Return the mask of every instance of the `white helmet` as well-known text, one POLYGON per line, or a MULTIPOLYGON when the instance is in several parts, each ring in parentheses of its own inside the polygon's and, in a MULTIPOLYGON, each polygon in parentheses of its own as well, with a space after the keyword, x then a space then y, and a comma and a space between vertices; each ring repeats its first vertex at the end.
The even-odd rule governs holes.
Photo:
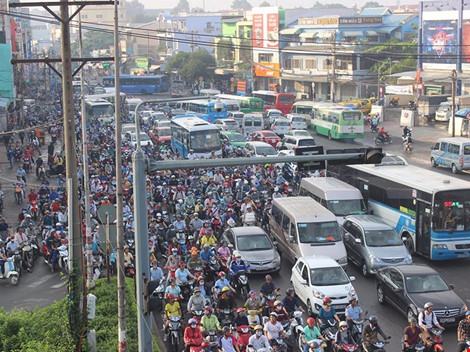
POLYGON ((430 302, 428 302, 424 304, 424 309, 429 309, 427 308, 433 307, 433 304, 430 302))
POLYGON ((234 227, 236 224, 234 220, 232 219, 234 218, 230 218, 227 222, 227 223, 230 227, 234 227))
POLYGON ((241 258, 241 255, 239 251, 237 250, 236 249, 233 253, 233 256, 236 258, 241 258))

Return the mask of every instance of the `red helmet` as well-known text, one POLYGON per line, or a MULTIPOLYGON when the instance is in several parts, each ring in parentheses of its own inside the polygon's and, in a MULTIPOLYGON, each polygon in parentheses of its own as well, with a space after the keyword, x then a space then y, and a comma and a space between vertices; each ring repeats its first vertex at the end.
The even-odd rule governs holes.
POLYGON ((220 271, 218 275, 219 277, 223 277, 227 274, 223 271, 220 271))
POLYGON ((327 297, 324 297, 323 301, 323 305, 331 304, 332 301, 330 297, 326 296, 327 297))
POLYGON ((311 317, 310 316, 307 320, 307 324, 309 327, 313 327, 315 323, 315 318, 311 317))

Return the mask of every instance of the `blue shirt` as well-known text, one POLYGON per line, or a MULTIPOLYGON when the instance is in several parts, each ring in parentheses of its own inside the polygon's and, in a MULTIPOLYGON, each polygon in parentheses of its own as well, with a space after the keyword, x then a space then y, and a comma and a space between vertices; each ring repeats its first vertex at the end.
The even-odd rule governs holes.
POLYGON ((176 296, 180 296, 181 294, 181 290, 179 286, 175 285, 174 289, 170 284, 165 290, 165 293, 171 295, 176 296))
POLYGON ((226 278, 222 279, 218 279, 215 283, 214 287, 218 290, 220 291, 222 288, 227 287, 230 285, 229 280, 226 278))
POLYGON ((332 308, 328 311, 326 311, 321 307, 319 313, 319 318, 323 320, 332 320, 336 314, 336 312, 334 308, 332 308))
POLYGON ((351 319, 354 320, 360 320, 361 314, 362 314, 362 310, 360 306, 357 305, 354 307, 350 305, 348 305, 345 311, 345 313, 346 317, 351 319))
POLYGON ((176 276, 177 283, 187 283, 188 281, 189 273, 188 269, 185 268, 185 269, 178 268, 175 273, 175 278, 176 276))
POLYGON ((150 280, 153 281, 160 281, 163 277, 163 272, 161 268, 159 267, 153 268, 155 267, 151 267, 150 270, 150 280))
POLYGON ((207 250, 203 250, 202 252, 201 250, 200 256, 201 260, 208 262, 213 255, 213 252, 211 250, 205 251, 207 250))

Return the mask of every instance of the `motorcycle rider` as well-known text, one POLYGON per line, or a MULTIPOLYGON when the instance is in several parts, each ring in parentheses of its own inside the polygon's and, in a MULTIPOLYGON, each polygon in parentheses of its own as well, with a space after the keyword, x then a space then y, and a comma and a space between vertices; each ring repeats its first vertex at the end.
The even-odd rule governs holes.
POLYGON ((203 248, 200 253, 200 257, 204 265, 207 265, 211 259, 214 255, 214 253, 211 249, 209 244, 205 244, 203 247, 203 248))
POLYGON ((277 313, 277 319, 280 323, 284 325, 289 319, 289 315, 287 311, 280 300, 275 300, 273 306, 273 312, 277 313))
POLYGON ((178 301, 178 297, 171 294, 167 296, 168 302, 165 306, 165 317, 166 319, 164 324, 165 336, 166 337, 168 330, 169 322, 171 318, 181 318, 182 314, 180 305, 178 301))
POLYGON ((224 310, 229 309, 231 313, 235 306, 235 302, 233 297, 230 293, 230 288, 228 287, 223 287, 218 296, 217 307, 217 311, 220 315, 224 310))
POLYGON ((236 292, 234 288, 231 286, 229 281, 226 277, 226 276, 225 272, 221 271, 220 273, 219 271, 219 279, 215 282, 214 286, 214 290, 216 294, 217 294, 223 290, 226 287, 230 289, 234 292, 236 292))
POLYGON ((218 319, 216 315, 213 314, 213 310, 210 306, 206 306, 204 310, 204 315, 201 319, 201 327, 202 331, 206 332, 215 331, 219 331, 220 329, 220 324, 218 319))
POLYGON ((356 343, 350 330, 348 327, 348 323, 344 321, 339 322, 339 329, 336 334, 335 339, 335 344, 337 347, 337 351, 341 351, 341 345, 348 344, 354 344, 356 343))
POLYGON ((232 334, 232 329, 228 326, 224 326, 223 331, 223 335, 220 339, 219 344, 220 342, 220 350, 224 352, 240 352, 237 342, 235 338, 232 334))
POLYGON ((423 337, 426 341, 429 336, 429 330, 434 327, 444 330, 444 329, 440 324, 435 313, 433 311, 433 306, 432 302, 428 302, 424 304, 424 309, 419 313, 418 318, 418 323, 419 327, 423 330, 423 337))
POLYGON ((276 288, 273 282, 272 277, 272 276, 268 274, 268 275, 265 276, 265 281, 261 287, 260 289, 260 293, 264 296, 272 295, 277 289, 276 288))
POLYGON ((385 143, 390 138, 389 134, 385 131, 384 127, 381 127, 378 132, 377 138, 381 141, 379 142, 385 143))
POLYGON ((191 255, 189 259, 188 258, 187 266, 189 270, 193 272, 195 270, 199 268, 203 268, 203 263, 200 257, 199 256, 199 252, 197 248, 196 247, 192 247, 190 253, 191 255))
POLYGON ((175 275, 177 285, 182 286, 180 285, 185 285, 189 284, 190 279, 194 279, 194 275, 192 275, 190 271, 186 268, 186 263, 182 260, 179 264, 179 268, 176 270, 175 275))
POLYGON ((130 251, 128 245, 124 246, 124 267, 125 269, 132 265, 133 265, 134 259, 133 255, 130 251))
POLYGON ((187 305, 187 311, 192 314, 196 314, 193 312, 198 311, 203 311, 205 306, 206 301, 204 297, 201 295, 201 291, 199 287, 195 287, 193 291, 193 295, 189 298, 187 305))
POLYGON ((248 326, 249 324, 249 322, 246 314, 246 310, 244 307, 240 307, 236 309, 236 315, 233 321, 233 325, 236 327, 243 326, 248 326))
POLYGON ((203 236, 199 239, 201 247, 202 246, 208 245, 211 247, 215 246, 217 243, 217 238, 215 237, 211 228, 207 228, 204 232, 203 236))
POLYGON ((345 312, 346 321, 348 326, 349 331, 356 340, 358 340, 356 335, 358 334, 358 331, 355 331, 354 326, 354 321, 358 321, 364 319, 363 315, 364 315, 362 308, 359 306, 358 301, 356 296, 353 296, 349 301, 349 305, 346 307, 345 312))
POLYGON ((283 327, 281 323, 277 321, 277 313, 273 312, 271 312, 269 316, 269 320, 264 324, 264 332, 270 343, 272 343, 272 340, 276 340, 285 336, 285 333, 283 327))
POLYGON ((171 255, 168 256, 166 265, 164 265, 168 268, 174 268, 178 267, 179 263, 181 262, 181 258, 179 254, 178 256, 178 249, 174 247, 171 250, 171 255))
POLYGON ((457 351, 460 352, 466 351, 467 345, 466 341, 470 341, 470 311, 467 311, 464 318, 459 322, 457 329, 457 336, 458 346, 457 351))
POLYGON ((286 296, 283 300, 282 302, 287 312, 291 315, 297 310, 303 311, 300 300, 296 297, 294 289, 291 287, 286 290, 286 296))
POLYGON ((254 329, 255 333, 249 338, 249 346, 253 347, 254 351, 257 351, 261 349, 271 350, 271 346, 268 339, 264 334, 263 336, 263 327, 260 325, 256 325, 254 329))
POLYGON ((184 232, 186 228, 186 223, 182 217, 181 214, 177 214, 176 216, 176 220, 173 222, 174 230, 177 232, 182 231, 180 232, 184 232))
POLYGON ((417 325, 417 320, 414 318, 410 318, 409 321, 409 325, 404 329, 403 346, 403 352, 413 352, 415 347, 418 343, 422 341, 421 330, 417 325))
POLYGON ((231 251, 229 247, 228 248, 227 243, 224 239, 221 243, 221 244, 217 250, 217 253, 221 260, 225 262, 227 265, 231 255, 231 251))
POLYGON ((153 281, 159 282, 163 279, 164 275, 163 270, 158 266, 158 262, 155 260, 154 260, 150 269, 150 280, 153 281))
POLYGON ((196 240, 198 239, 197 236, 203 226, 203 221, 199 218, 199 214, 196 212, 195 212, 190 222, 189 221, 189 226, 192 233, 196 235, 196 240))
POLYGON ((319 311, 318 318, 320 322, 321 330, 328 325, 328 321, 335 319, 339 324, 340 320, 335 310, 331 305, 332 301, 330 297, 325 297, 323 300, 323 304, 319 311))
POLYGON ((263 306, 262 301, 258 294, 253 290, 251 290, 248 295, 248 297, 244 305, 244 306, 248 311, 253 310, 261 310, 263 306))
POLYGON ((4 265, 7 259, 7 252, 6 250, 4 241, 1 239, 0 240, 0 278, 3 278, 5 273, 4 269, 4 265))
POLYGON ((372 316, 368 318, 369 322, 364 328, 363 333, 363 345, 365 352, 370 352, 374 350, 373 344, 375 344, 378 340, 378 335, 380 334, 384 340, 390 339, 390 336, 386 336, 381 328, 378 323, 378 320, 376 316, 372 316))
POLYGON ((184 331, 183 338, 185 346, 185 352, 189 352, 191 347, 200 347, 203 341, 203 337, 201 329, 198 325, 196 319, 192 318, 188 320, 188 325, 185 329, 184 331))
MULTIPOLYGON (((232 276, 232 282, 233 282, 236 289, 240 289, 237 287, 238 283, 238 276, 240 272, 248 272, 249 267, 246 264, 241 258, 241 255, 239 251, 234 251, 233 255, 235 259, 231 261, 230 266, 230 272, 232 276)), ((247 289, 249 292, 249 283, 246 284, 248 285, 247 289)))
POLYGON ((170 297, 170 296, 179 297, 181 298, 181 288, 177 285, 176 284, 176 279, 172 278, 169 279, 170 284, 166 287, 165 292, 165 296, 170 297))
POLYGON ((303 333, 302 337, 303 347, 304 352, 307 352, 309 348, 309 343, 312 341, 322 339, 322 336, 320 330, 316 324, 315 318, 311 317, 310 316, 307 320, 306 324, 303 329, 303 333))

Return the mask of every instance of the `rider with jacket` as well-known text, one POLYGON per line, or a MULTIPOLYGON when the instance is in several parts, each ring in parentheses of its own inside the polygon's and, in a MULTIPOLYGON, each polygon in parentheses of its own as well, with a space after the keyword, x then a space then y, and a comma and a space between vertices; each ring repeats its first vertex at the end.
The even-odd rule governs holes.
POLYGON ((373 346, 378 340, 378 335, 381 335, 384 340, 390 339, 390 337, 385 335, 383 331, 379 325, 377 317, 373 316, 368 318, 369 322, 364 328, 363 333, 363 344, 365 352, 369 352, 374 350, 373 346))

